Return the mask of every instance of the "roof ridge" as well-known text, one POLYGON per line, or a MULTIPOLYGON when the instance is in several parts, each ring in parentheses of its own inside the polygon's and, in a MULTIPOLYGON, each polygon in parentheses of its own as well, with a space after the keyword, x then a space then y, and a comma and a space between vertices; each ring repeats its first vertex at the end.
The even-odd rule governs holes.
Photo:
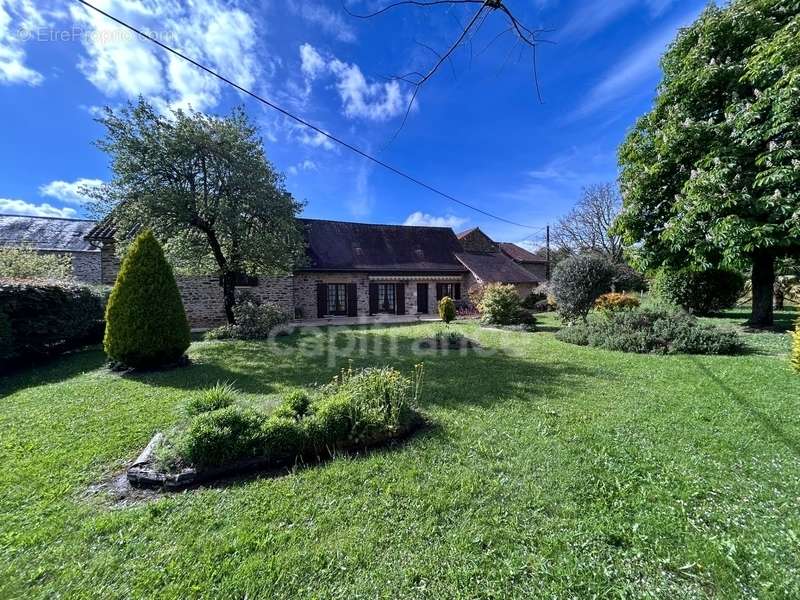
POLYGON ((376 227, 416 228, 431 229, 440 229, 452 231, 452 227, 442 226, 416 225, 395 224, 387 223, 369 223, 354 221, 349 221, 330 219, 324 219, 304 217, 298 217, 298 220, 303 221, 310 221, 334 223, 363 226, 376 227))
POLYGON ((47 216, 43 215, 10 214, 5 213, 0 213, 0 217, 7 217, 30 218, 37 219, 60 220, 72 221, 81 222, 97 222, 95 219, 68 217, 47 216))

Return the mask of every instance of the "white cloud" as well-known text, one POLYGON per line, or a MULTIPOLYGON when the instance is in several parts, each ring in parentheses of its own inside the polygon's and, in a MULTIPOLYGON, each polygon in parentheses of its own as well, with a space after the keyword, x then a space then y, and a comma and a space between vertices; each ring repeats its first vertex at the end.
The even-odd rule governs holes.
MULTIPOLYGON (((72 6, 72 18, 87 30, 82 38, 86 54, 78 65, 88 79, 106 95, 132 98, 143 95, 160 108, 190 106, 201 111, 219 103, 224 84, 181 59, 167 53, 97 13, 83 7, 72 6)), ((252 87, 261 71, 256 55, 256 34, 253 19, 241 9, 216 0, 199 3, 180 3, 167 0, 153 0, 145 4, 123 0, 108 0, 102 8, 144 30, 168 44, 179 48, 189 56, 208 65, 243 87, 252 87)))
POLYGON ((91 199, 84 193, 87 188, 95 188, 100 186, 103 182, 98 179, 93 179, 81 178, 71 182, 60 180, 55 180, 40 187, 39 191, 42 195, 52 197, 67 203, 80 205, 91 199))
POLYGON ((345 22, 344 18, 340 12, 335 12, 323 5, 305 0, 298 2, 290 0, 288 6, 291 11, 305 20, 316 25, 320 26, 323 31, 336 37, 339 41, 348 42, 354 42, 356 38, 355 32, 351 26, 345 22))
POLYGON ((44 26, 46 22, 44 15, 34 5, 30 0, 0 0, 0 84, 15 84, 22 83, 30 85, 38 85, 44 80, 42 74, 26 65, 26 53, 23 46, 26 40, 35 37, 38 30, 44 26))
POLYGON ((291 126, 290 132, 291 131, 295 132, 289 136, 292 136, 302 144, 316 148, 320 147, 327 150, 332 150, 335 148, 333 142, 326 136, 319 132, 311 130, 304 126, 297 124, 291 126))
POLYGON ((419 211, 410 214, 403 223, 405 225, 421 226, 458 228, 469 220, 451 215, 443 216, 435 216, 419 211))
POLYGON ((366 166, 362 165, 359 167, 354 180, 354 185, 351 194, 346 200, 346 204, 351 214, 357 218, 364 218, 370 214, 374 205, 374 201, 369 184, 370 169, 366 166))
POLYGON ((581 118, 590 114, 612 102, 629 96, 632 89, 644 83, 649 79, 656 79, 660 66, 660 59, 670 43, 677 35, 679 28, 691 23, 699 13, 699 8, 683 16, 655 34, 642 45, 612 67, 601 80, 589 92, 585 99, 572 114, 571 118, 581 118))
POLYGON ((58 208, 46 203, 36 205, 23 200, 0 198, 0 213, 7 214, 56 217, 73 217, 77 214, 76 210, 67 207, 63 208, 58 208))
POLYGON ((394 81, 384 83, 367 81, 358 65, 344 62, 334 57, 327 59, 308 42, 300 46, 301 69, 306 79, 306 96, 310 94, 312 81, 327 73, 336 79, 336 87, 342 102, 345 116, 352 118, 362 118, 375 121, 384 121, 404 114, 411 100, 411 94, 402 91, 398 82, 394 81))
POLYGON ((301 66, 302 71, 308 78, 313 79, 319 75, 327 68, 327 64, 325 60, 317 50, 309 43, 305 43, 300 46, 301 66))
POLYGON ((297 164, 291 166, 287 169, 288 175, 294 176, 303 171, 317 171, 317 166, 315 162, 307 159, 297 164))

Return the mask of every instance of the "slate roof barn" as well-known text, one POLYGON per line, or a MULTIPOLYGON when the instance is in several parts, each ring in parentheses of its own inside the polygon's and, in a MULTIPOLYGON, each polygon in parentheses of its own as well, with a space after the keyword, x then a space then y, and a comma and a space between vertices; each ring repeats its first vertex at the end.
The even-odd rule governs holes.
POLYGON ((94 226, 95 222, 90 220, 48 217, 9 215, 0 215, 0 246, 9 246, 18 247, 23 246, 42 251, 69 252, 94 252, 98 250, 84 239, 86 235, 94 226))

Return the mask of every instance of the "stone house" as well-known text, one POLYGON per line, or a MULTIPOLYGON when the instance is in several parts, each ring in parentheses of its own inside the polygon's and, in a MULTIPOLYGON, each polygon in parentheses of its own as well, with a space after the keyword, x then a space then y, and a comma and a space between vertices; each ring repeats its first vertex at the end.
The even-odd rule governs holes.
MULTIPOLYGON (((523 297, 544 279, 544 268, 531 272, 501 250, 501 246, 477 229, 457 236, 450 228, 372 224, 310 219, 299 219, 305 232, 306 262, 289 276, 242 276, 239 289, 246 289, 261 300, 274 303, 296 319, 309 319, 364 316, 437 314, 437 302, 446 295, 458 300, 466 298, 470 287, 496 282, 512 283, 523 297)), ((222 290, 219 277, 218 276, 178 277, 178 283, 191 325, 198 328, 215 326, 224 322, 222 290)), ((119 260, 114 253, 114 239, 118 232, 112 225, 101 223, 86 235, 86 239, 101 249, 101 278, 103 283, 113 284, 119 268, 119 260)))
POLYGON ((90 283, 101 283, 101 252, 84 238, 97 225, 93 220, 65 218, 10 215, 0 215, 0 246, 13 247, 27 247, 43 254, 55 254, 69 257, 72 265, 73 275, 76 279, 90 283))
MULTIPOLYGON (((306 261, 291 274, 283 276, 242 276, 238 287, 265 301, 273 303, 296 319, 334 318, 347 316, 410 315, 437 314, 437 302, 446 295, 458 300, 466 299, 471 287, 496 282, 512 283, 523 298, 544 278, 543 262, 528 258, 525 250, 512 244, 497 244, 478 228, 456 235, 450 228, 372 224, 310 219, 300 219, 306 241, 306 261), (525 259, 538 269, 527 269, 525 259)), ((115 252, 115 238, 120 234, 111 222, 33 217, 0 217, 0 243, 8 245, 29 245, 43 252, 67 253, 72 256, 76 279, 93 283, 114 284, 121 263, 115 252)), ((225 322, 221 282, 217 275, 179 276, 177 281, 191 325, 196 328, 212 327, 225 322)))

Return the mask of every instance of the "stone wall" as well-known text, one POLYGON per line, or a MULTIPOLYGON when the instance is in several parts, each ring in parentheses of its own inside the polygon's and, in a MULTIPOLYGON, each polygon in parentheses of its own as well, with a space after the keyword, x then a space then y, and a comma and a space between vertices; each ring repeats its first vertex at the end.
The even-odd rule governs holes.
POLYGON ((476 228, 458 238, 465 251, 470 252, 499 252, 499 248, 494 241, 478 228, 476 228))
POLYGON ((298 318, 305 319, 313 319, 318 318, 317 299, 317 284, 322 283, 342 283, 346 284, 355 283, 357 287, 357 303, 359 315, 369 315, 369 280, 366 273, 335 273, 313 272, 299 272, 294 275, 293 295, 295 308, 298 309, 298 318))
POLYGON ((101 283, 101 253, 97 251, 95 252, 77 252, 71 253, 73 276, 77 279, 84 282, 95 284, 101 283))

